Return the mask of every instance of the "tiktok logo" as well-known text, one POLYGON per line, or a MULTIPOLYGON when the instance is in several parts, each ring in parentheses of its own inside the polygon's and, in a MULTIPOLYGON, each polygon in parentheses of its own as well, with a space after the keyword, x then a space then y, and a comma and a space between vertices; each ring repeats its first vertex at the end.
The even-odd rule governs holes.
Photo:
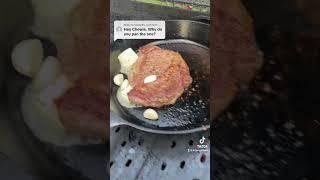
POLYGON ((204 143, 206 138, 202 136, 202 137, 199 141, 200 144, 203 144, 204 143))
POLYGON ((205 143, 206 138, 205 138, 203 135, 201 139, 199 139, 199 144, 196 145, 196 148, 190 149, 188 149, 188 152, 207 152, 208 150, 208 143, 205 143))

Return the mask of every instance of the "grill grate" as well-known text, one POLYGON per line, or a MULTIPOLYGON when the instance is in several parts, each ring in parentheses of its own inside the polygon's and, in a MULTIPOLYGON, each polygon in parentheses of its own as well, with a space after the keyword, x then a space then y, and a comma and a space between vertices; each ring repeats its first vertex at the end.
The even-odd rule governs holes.
POLYGON ((151 180, 169 180, 173 179, 178 180, 209 180, 210 174, 210 140, 208 140, 209 135, 209 131, 196 133, 185 135, 166 135, 154 134, 137 130, 130 127, 122 126, 120 127, 116 127, 110 131, 110 164, 111 180, 151 180), (196 149, 202 136, 206 138, 205 144, 208 145, 208 151, 204 152, 188 152, 188 149, 196 149))

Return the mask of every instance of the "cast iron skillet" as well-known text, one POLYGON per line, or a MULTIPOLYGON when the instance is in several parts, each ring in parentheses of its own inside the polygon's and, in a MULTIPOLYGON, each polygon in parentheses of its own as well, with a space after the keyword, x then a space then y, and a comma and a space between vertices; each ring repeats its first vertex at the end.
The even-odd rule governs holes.
POLYGON ((209 25, 204 23, 182 20, 166 21, 166 40, 117 40, 111 44, 110 57, 110 68, 111 96, 110 100, 111 108, 110 118, 111 122, 110 127, 121 125, 128 125, 136 128, 142 130, 155 133, 170 134, 176 134, 189 133, 203 130, 207 130, 210 126, 209 98, 210 94, 210 66, 209 43, 209 25), (159 115, 159 120, 155 121, 148 120, 143 117, 143 113, 146 107, 134 108, 126 108, 120 105, 117 100, 116 95, 118 87, 112 83, 112 78, 119 72, 120 66, 117 57, 124 49, 131 48, 136 51, 141 47, 148 44, 153 44, 165 49, 169 49, 180 53, 190 68, 190 73, 193 80, 192 84, 177 101, 174 105, 167 106, 155 109, 159 115))

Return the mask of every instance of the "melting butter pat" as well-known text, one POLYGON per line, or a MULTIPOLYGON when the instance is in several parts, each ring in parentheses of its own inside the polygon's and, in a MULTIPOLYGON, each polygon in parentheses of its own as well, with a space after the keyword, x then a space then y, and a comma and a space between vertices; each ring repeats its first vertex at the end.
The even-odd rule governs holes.
POLYGON ((129 73, 131 69, 133 64, 137 61, 138 57, 138 56, 134 51, 132 48, 129 48, 125 50, 118 56, 118 58, 121 66, 120 71, 122 73, 127 74, 129 73))

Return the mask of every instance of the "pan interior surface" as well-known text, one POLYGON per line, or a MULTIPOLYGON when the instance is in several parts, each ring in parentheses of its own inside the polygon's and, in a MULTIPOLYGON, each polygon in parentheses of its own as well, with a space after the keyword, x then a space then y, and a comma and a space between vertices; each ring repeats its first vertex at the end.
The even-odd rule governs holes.
MULTIPOLYGON (((179 52, 189 66, 191 77, 193 78, 193 82, 189 87, 177 101, 175 104, 155 109, 159 115, 159 119, 156 121, 148 120, 143 117, 143 113, 147 107, 133 108, 126 108, 121 106, 118 102, 115 95, 118 87, 112 84, 112 97, 118 111, 120 111, 120 115, 128 122, 151 129, 164 130, 184 130, 193 129, 209 123, 209 114, 210 78, 210 60, 209 49, 205 46, 192 41, 181 39, 174 39, 170 40, 150 42, 135 47, 131 46, 127 46, 127 48, 131 47, 136 51, 141 47, 149 43, 163 48, 179 52)), ((120 65, 117 66, 111 70, 111 78, 119 71, 120 65)), ((117 59, 111 58, 111 61, 117 61, 117 59)), ((124 40, 127 41, 135 41, 133 40, 124 40)), ((123 44, 127 44, 127 42, 123 42, 123 44)))

